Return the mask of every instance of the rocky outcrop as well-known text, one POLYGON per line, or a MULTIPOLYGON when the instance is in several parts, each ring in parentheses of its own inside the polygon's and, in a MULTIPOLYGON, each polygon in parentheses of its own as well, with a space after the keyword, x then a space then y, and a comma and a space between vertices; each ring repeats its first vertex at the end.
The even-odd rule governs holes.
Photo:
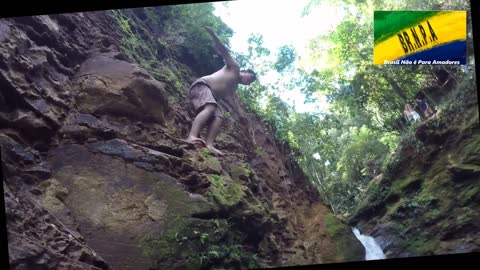
POLYGON ((471 82, 467 85, 459 85, 455 95, 452 99, 450 106, 458 106, 449 109, 446 105, 444 111, 439 111, 435 117, 421 124, 416 131, 417 144, 403 144, 397 153, 398 160, 383 177, 371 182, 365 199, 351 218, 351 223, 357 223, 362 231, 375 237, 388 257, 404 257, 475 252, 480 251, 480 212, 478 180, 480 176, 480 138, 477 97, 475 86, 471 82))
MULTIPOLYGON (((8 241, 11 269, 34 269, 38 268, 47 269, 111 269, 106 261, 87 245, 84 238, 78 232, 69 211, 62 202, 69 191, 58 187, 58 183, 51 184, 43 200, 37 196, 42 193, 40 188, 32 187, 29 192, 21 190, 12 191, 9 186, 19 188, 20 184, 14 185, 10 182, 3 185, 8 234, 8 241), (62 221, 56 217, 63 217, 62 221)), ((0 138, 2 145, 11 143, 13 149, 29 151, 11 141, 2 134, 0 138)), ((41 177, 48 177, 49 171, 45 169, 26 169, 29 173, 37 174, 41 177)), ((6 165, 13 154, 7 152, 5 160, 6 165)), ((9 181, 21 181, 21 178, 11 177, 9 181)), ((22 165, 18 163, 16 168, 21 169, 22 165)), ((25 173, 25 179, 32 177, 25 173)), ((30 160, 28 154, 26 160, 30 160)), ((42 182, 43 186, 48 182, 42 182)))
MULTIPOLYGON (((194 80, 194 76, 171 82, 133 62, 119 49, 122 39, 117 22, 110 11, 62 15, 40 16, 0 20, 0 142, 5 181, 10 259, 15 269, 39 265, 47 269, 78 268, 104 269, 197 268, 210 266, 237 267, 273 266, 360 260, 364 257, 361 245, 348 230, 348 226, 335 219, 301 170, 288 157, 289 151, 276 140, 258 117, 242 110, 231 115, 218 139, 218 148, 227 154, 218 158, 205 149, 195 149, 178 141, 187 135, 193 115, 187 102, 185 86, 194 80)), ((167 61, 175 63, 175 59, 158 58, 158 62, 167 61)), ((194 74, 187 69, 181 74, 194 74)))

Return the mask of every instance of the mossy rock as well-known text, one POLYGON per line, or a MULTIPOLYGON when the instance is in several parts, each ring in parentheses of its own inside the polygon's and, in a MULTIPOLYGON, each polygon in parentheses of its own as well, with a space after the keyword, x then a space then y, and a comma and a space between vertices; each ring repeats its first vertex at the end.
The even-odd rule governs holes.
POLYGON ((207 157, 206 159, 205 157, 205 163, 209 169, 213 170, 215 172, 220 173, 222 171, 222 167, 220 161, 215 158, 211 157, 207 157))
POLYGON ((203 269, 220 268, 233 269, 252 268, 257 267, 256 255, 248 252, 243 249, 238 240, 237 233, 225 219, 200 220, 198 219, 172 219, 168 224, 167 228, 163 232, 146 236, 141 240, 140 244, 145 254, 157 260, 159 265, 161 265, 160 269, 203 269))
POLYGON ((439 245, 440 241, 435 239, 428 238, 425 236, 420 235, 412 240, 410 240, 406 241, 405 250, 410 254, 413 256, 433 255, 435 250, 439 245))
POLYGON ((413 199, 415 201, 422 207, 426 208, 431 207, 437 207, 440 201, 438 197, 427 189, 422 189, 420 193, 416 195, 413 199))
POLYGON ((402 179, 394 181, 391 188, 392 192, 399 194, 411 193, 420 189, 423 183, 423 179, 420 173, 416 172, 415 172, 402 179))
POLYGON ((445 216, 445 212, 439 209, 435 208, 430 210, 424 214, 424 222, 426 225, 430 225, 433 224, 441 218, 445 216))
POLYGON ((381 216, 386 213, 387 209, 387 199, 391 198, 391 196, 395 196, 386 185, 380 185, 376 183, 371 183, 373 184, 369 184, 368 188, 365 192, 365 197, 358 205, 354 211, 354 215, 350 216, 349 221, 356 224, 359 220, 366 220, 373 216, 381 216))
POLYGON ((401 198, 400 200, 392 204, 388 205, 387 206, 386 216, 394 215, 394 214, 398 209, 399 206, 403 204, 403 200, 401 198))
POLYGON ((229 166, 229 171, 232 178, 232 179, 237 180, 244 180, 248 178, 252 172, 252 171, 249 165, 245 163, 241 162, 237 163, 231 163, 229 166))
POLYGON ((465 164, 456 164, 449 166, 448 169, 452 174, 452 181, 457 182, 461 182, 470 180, 477 179, 480 177, 480 166, 465 164))
POLYGON ((462 207, 455 210, 448 215, 448 219, 444 219, 437 222, 438 231, 439 235, 435 235, 442 240, 448 240, 455 239, 466 233, 470 233, 477 230, 475 225, 480 218, 478 212, 475 211, 468 207, 462 207))
POLYGON ((227 134, 223 133, 221 133, 216 139, 218 143, 219 144, 228 149, 239 148, 240 146, 238 142, 232 137, 227 134))
POLYGON ((339 261, 358 261, 365 260, 365 251, 362 245, 355 237, 350 227, 332 214, 328 212, 325 216, 325 221, 328 235, 332 238, 335 244, 336 248, 336 253, 339 261))
POLYGON ((223 168, 219 160, 212 156, 211 155, 207 148, 203 148, 198 152, 198 156, 197 160, 200 162, 199 166, 200 170, 205 170, 210 173, 221 174, 223 168))
POLYGON ((463 148, 459 154, 461 163, 471 164, 475 164, 480 165, 480 135, 477 134, 470 139, 466 141, 463 143, 464 147, 463 148))
POLYGON ((475 223, 476 220, 480 220, 479 217, 479 213, 468 207, 463 207, 458 210, 458 214, 459 213, 456 217, 456 223, 459 225, 466 225, 475 223))
POLYGON ((224 175, 219 175, 211 174, 207 176, 211 184, 210 189, 210 196, 219 206, 224 207, 230 207, 235 205, 240 202, 245 195, 245 190, 248 188, 236 182, 231 179, 230 176, 224 175))
POLYGON ((472 185, 467 188, 465 188, 463 192, 458 196, 459 204, 463 206, 464 206, 471 203, 472 202, 478 202, 479 194, 480 196, 480 185, 476 184, 478 185, 472 185))

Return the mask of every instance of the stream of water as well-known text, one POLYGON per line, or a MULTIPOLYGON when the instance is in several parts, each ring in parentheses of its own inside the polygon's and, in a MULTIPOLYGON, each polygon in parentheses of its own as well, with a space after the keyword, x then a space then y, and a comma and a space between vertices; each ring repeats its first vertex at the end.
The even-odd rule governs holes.
POLYGON ((353 232, 357 239, 361 242, 364 247, 366 251, 366 260, 375 260, 384 259, 386 258, 381 248, 375 240, 374 238, 367 235, 362 235, 358 229, 356 228, 352 228, 353 232))

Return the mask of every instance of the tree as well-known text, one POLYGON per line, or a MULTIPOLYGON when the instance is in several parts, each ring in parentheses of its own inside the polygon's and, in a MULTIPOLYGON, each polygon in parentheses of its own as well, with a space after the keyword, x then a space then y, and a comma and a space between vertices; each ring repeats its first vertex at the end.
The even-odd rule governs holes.
POLYGON ((290 46, 281 46, 279 50, 278 56, 276 62, 274 63, 274 67, 277 72, 281 73, 288 69, 291 71, 293 68, 293 64, 296 58, 296 54, 294 48, 290 46))

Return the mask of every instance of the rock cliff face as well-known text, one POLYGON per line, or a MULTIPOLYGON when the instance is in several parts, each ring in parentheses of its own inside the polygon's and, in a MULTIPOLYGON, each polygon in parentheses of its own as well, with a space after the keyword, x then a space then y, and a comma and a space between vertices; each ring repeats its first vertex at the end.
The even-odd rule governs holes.
POLYGON ((388 173, 369 184, 368 195, 351 218, 351 222, 356 224, 366 233, 375 237, 383 249, 387 257, 405 257, 475 252, 480 250, 479 180, 480 176, 480 140, 479 117, 476 88, 473 79, 464 79, 459 84, 448 87, 451 94, 447 96, 439 91, 431 91, 431 96, 442 95, 451 103, 437 113, 436 117, 425 122, 416 129, 415 135, 417 143, 405 144, 397 150, 397 161, 388 173))
MULTIPOLYGON (((13 269, 45 269, 102 269, 197 268, 215 266, 230 268, 336 262, 364 259, 364 251, 346 224, 335 217, 299 168, 288 157, 289 150, 274 138, 259 118, 242 110, 231 115, 217 141, 218 148, 226 153, 225 157, 216 157, 205 149, 196 149, 180 143, 178 139, 186 137, 193 115, 186 96, 188 86, 199 74, 189 68, 187 60, 156 57, 159 64, 167 61, 182 70, 183 77, 167 81, 165 72, 147 70, 128 56, 121 48, 122 33, 113 12, 98 12, 0 19, 0 140, 6 207, 10 262, 13 269)), ((133 13, 125 11, 131 20, 142 23, 133 13)))

